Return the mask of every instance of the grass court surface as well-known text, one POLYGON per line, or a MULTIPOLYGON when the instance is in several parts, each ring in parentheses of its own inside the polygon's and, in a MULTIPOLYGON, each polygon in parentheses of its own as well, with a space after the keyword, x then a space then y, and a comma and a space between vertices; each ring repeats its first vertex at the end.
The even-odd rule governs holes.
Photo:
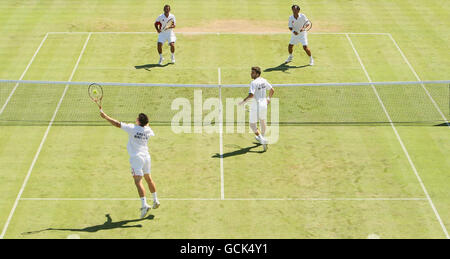
MULTIPOLYGON (((430 124, 390 124, 372 89, 341 88, 346 98, 334 104, 346 104, 345 114, 321 99, 309 99, 297 88, 276 88, 275 97, 280 97, 280 119, 285 121, 298 120, 299 124, 280 125, 279 141, 263 153, 250 133, 197 133, 175 134, 167 122, 171 118, 166 111, 175 97, 192 98, 194 88, 145 88, 134 87, 113 89, 105 99, 106 110, 131 123, 141 109, 148 113, 156 136, 149 141, 153 175, 162 205, 145 219, 139 220, 139 200, 131 177, 126 149, 127 135, 106 123, 72 123, 73 119, 83 121, 100 120, 94 106, 78 87, 69 87, 66 93, 64 84, 50 85, 40 88, 20 84, 8 102, 8 96, 16 84, 5 83, 0 86, 0 106, 7 104, 0 116, 0 223, 3 238, 65 238, 73 233, 83 238, 366 238, 372 234, 385 238, 447 238, 450 224, 450 146, 449 127, 430 124), (381 125, 368 123, 312 123, 338 115, 337 121, 382 121, 381 125), (297 109, 307 111, 299 118, 291 111, 297 109), (81 111, 87 118, 76 118, 81 111)), ((266 79, 273 84, 345 82, 447 80, 449 73, 449 7, 445 1, 363 1, 301 1, 302 10, 314 24, 308 39, 316 66, 306 66, 309 60, 300 47, 294 47, 294 61, 284 66, 290 36, 286 27, 292 1, 77 1, 41 1, 7 1, 0 3, 0 59, 0 79, 28 80, 184 84, 217 84, 220 78, 221 84, 249 84, 251 66, 260 66, 266 79), (152 24, 166 2, 170 4, 177 19, 176 63, 157 67, 156 37, 152 24)), ((406 87, 392 92, 392 86, 381 86, 378 92, 394 122, 412 118, 425 119, 442 117, 425 92, 406 87)), ((447 120, 450 116, 447 85, 425 85, 447 120)), ((247 88, 223 89, 223 97, 246 97, 247 88)), ((311 96, 328 97, 328 90, 310 88, 311 96)), ((203 98, 216 96, 215 89, 203 91, 203 98)), ((166 61, 171 59, 166 44, 163 50, 166 61)))

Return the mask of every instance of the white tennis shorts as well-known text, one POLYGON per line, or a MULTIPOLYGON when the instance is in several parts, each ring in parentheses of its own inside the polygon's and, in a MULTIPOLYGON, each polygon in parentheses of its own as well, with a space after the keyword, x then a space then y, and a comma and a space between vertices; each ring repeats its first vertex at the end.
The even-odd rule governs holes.
POLYGON ((268 100, 264 99, 260 101, 253 100, 250 106, 249 123, 257 123, 258 120, 267 120, 267 101, 268 100))
POLYGON ((131 168, 131 172, 133 176, 142 176, 145 174, 150 174, 151 164, 151 159, 150 155, 138 155, 136 156, 131 156, 129 160, 130 162, 131 168))
POLYGON ((169 43, 176 42, 176 37, 174 32, 168 31, 163 32, 159 33, 158 38, 158 42, 162 43, 163 45, 167 40, 168 42, 169 43))
POLYGON ((304 46, 308 46, 307 33, 308 32, 304 31, 302 32, 301 32, 297 35, 296 35, 292 33, 290 43, 288 44, 292 45, 296 45, 300 43, 304 46))

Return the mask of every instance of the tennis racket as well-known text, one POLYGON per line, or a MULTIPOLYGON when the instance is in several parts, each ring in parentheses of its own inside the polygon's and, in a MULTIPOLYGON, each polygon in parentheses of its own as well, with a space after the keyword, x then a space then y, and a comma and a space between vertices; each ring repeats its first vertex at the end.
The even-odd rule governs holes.
POLYGON ((168 20, 165 26, 162 30, 165 31, 171 29, 172 25, 173 27, 174 22, 172 18, 168 20))
POLYGON ((97 83, 93 83, 89 85, 88 90, 89 97, 97 104, 100 110, 102 109, 102 105, 103 91, 102 87, 98 84, 97 83))
POLYGON ((300 31, 300 32, 305 31, 309 31, 312 27, 312 22, 310 20, 306 20, 306 21, 303 25, 301 30, 300 31))

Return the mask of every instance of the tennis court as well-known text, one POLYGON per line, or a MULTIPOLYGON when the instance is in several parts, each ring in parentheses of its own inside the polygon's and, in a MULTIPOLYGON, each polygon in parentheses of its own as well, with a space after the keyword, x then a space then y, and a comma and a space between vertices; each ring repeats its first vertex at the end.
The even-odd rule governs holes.
MULTIPOLYGON (((450 223, 450 211, 448 191, 450 165, 448 160, 450 87, 442 71, 427 72, 422 79, 393 33, 370 32, 311 32, 309 40, 316 52, 316 66, 308 67, 306 56, 297 54, 295 62, 283 65, 287 33, 237 33, 193 32, 177 34, 177 63, 157 67, 155 57, 145 53, 154 52, 154 33, 129 32, 46 32, 35 47, 20 77, 23 81, 4 81, 0 83, 0 130, 1 207, 2 238, 65 238, 74 232, 82 238, 363 238, 373 234, 385 238, 448 238, 447 227, 450 223), (188 126, 192 133, 174 133, 171 120, 176 112, 170 107, 174 98, 185 98, 194 104, 196 91, 201 91, 203 103, 209 98, 243 98, 247 95, 250 69, 256 64, 262 67, 264 77, 274 84, 279 102, 279 121, 272 121, 278 132, 278 141, 263 153, 245 124, 245 132, 236 132, 237 124, 223 125, 219 120, 213 123, 214 132, 196 132, 194 123, 188 126), (86 94, 89 82, 102 83, 105 93, 104 110, 120 120, 132 122, 138 112, 147 111, 156 137, 150 141, 153 175, 163 204, 145 220, 137 220, 139 202, 130 177, 125 134, 102 121, 95 107, 86 94), (109 216, 113 223, 105 224, 109 216)), ((209 110, 205 109, 199 112, 203 119, 209 110)))

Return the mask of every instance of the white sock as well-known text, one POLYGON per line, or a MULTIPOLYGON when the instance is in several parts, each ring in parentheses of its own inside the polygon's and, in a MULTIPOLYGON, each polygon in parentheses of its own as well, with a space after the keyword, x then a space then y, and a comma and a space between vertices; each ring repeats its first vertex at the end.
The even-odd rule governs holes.
POLYGON ((172 54, 172 58, 174 58, 175 57, 173 52, 172 54))
POLYGON ((153 194, 152 192, 153 199, 154 201, 158 201, 157 197, 157 193, 155 191, 153 194))
POLYGON ((291 54, 289 54, 289 58, 292 58, 294 56, 291 54))
POLYGON ((163 58, 162 54, 159 54, 160 58, 163 58))
POLYGON ((142 207, 146 207, 147 206, 146 197, 142 197, 140 198, 141 200, 142 207))

